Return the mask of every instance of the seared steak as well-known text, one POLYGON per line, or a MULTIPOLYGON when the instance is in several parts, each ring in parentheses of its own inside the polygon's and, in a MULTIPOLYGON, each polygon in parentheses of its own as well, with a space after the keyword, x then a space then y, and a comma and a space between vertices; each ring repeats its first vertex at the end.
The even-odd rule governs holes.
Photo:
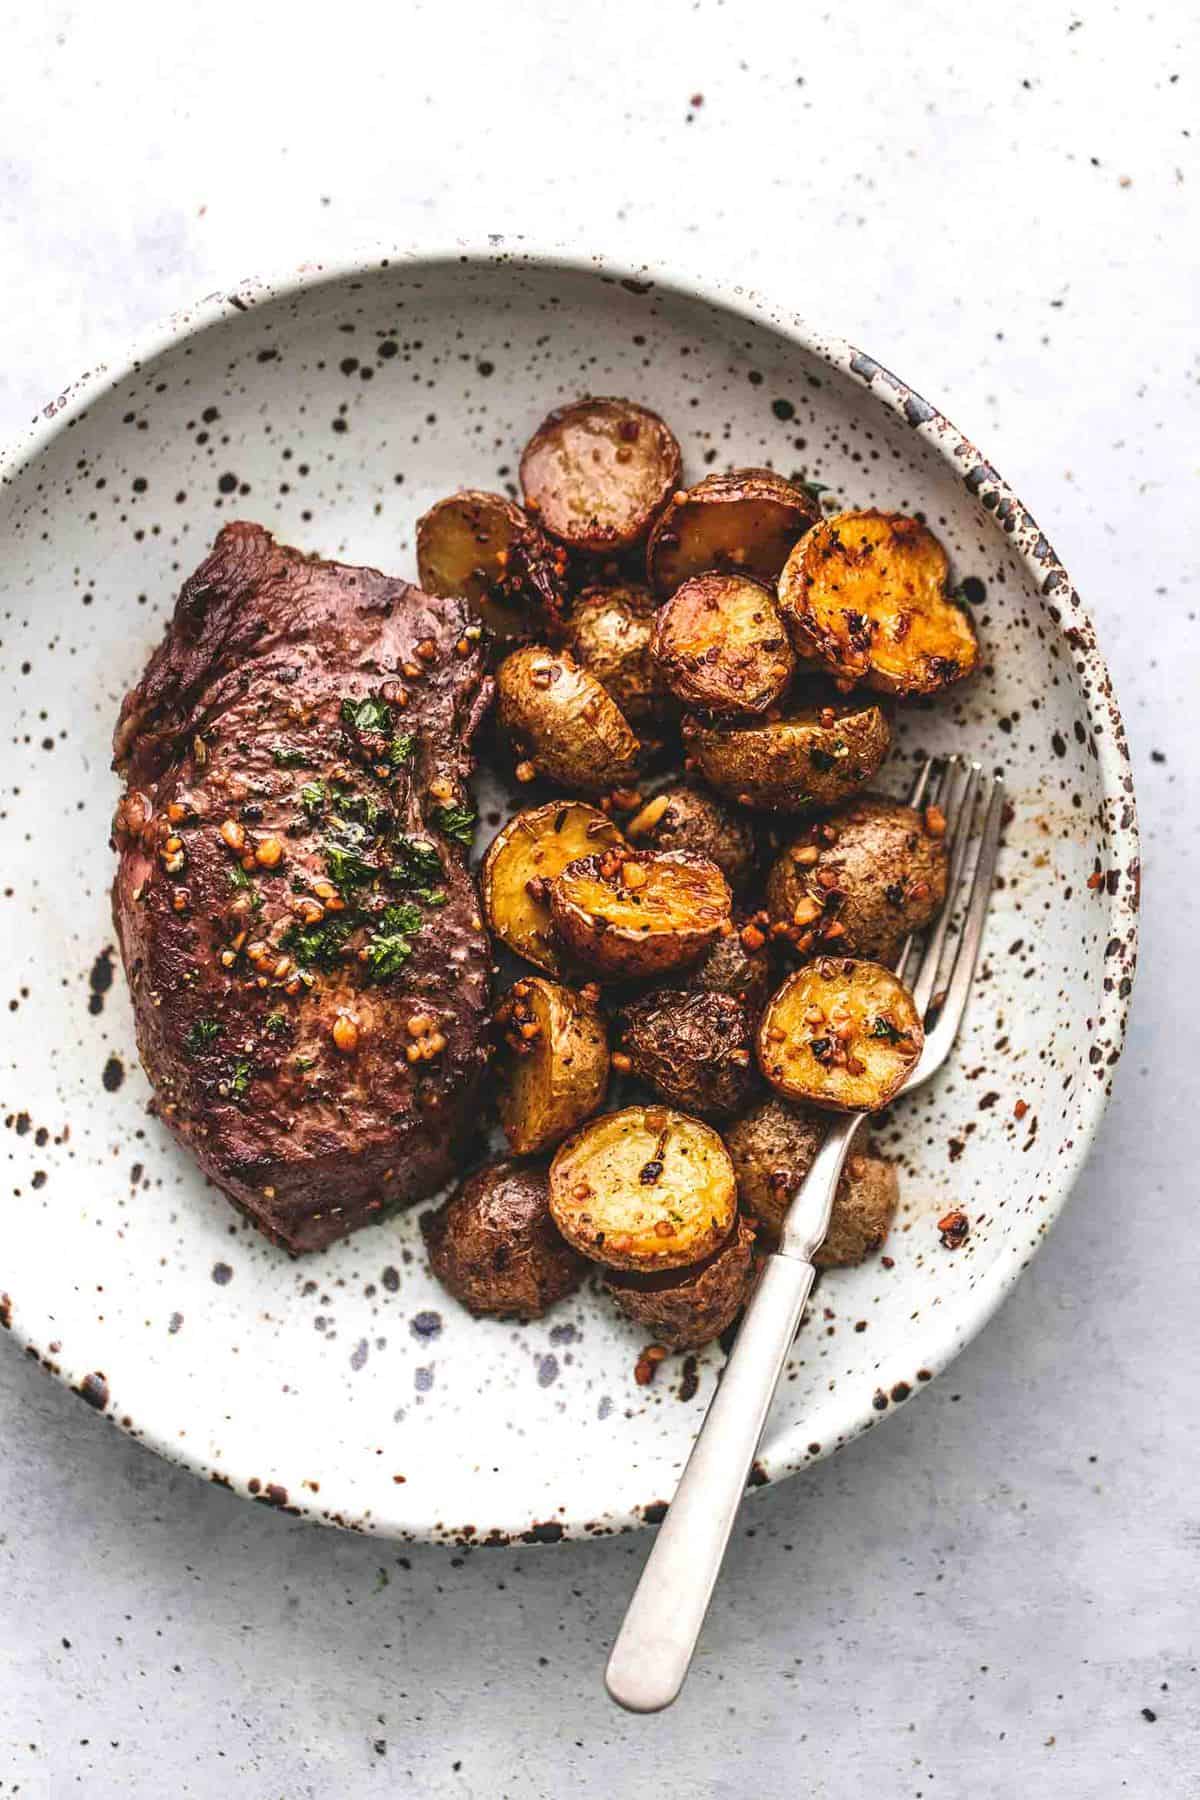
POLYGON ((309 559, 252 524, 230 524, 182 591, 167 635, 120 711, 113 762, 128 783, 115 817, 114 917, 136 1012, 139 1049, 164 1118, 216 1183, 269 1236, 295 1253, 320 1248, 378 1216, 382 1208, 427 1197, 452 1174, 474 1124, 489 995, 490 952, 465 854, 473 815, 467 786, 472 738, 490 696, 478 633, 463 602, 433 597, 376 571, 309 559))

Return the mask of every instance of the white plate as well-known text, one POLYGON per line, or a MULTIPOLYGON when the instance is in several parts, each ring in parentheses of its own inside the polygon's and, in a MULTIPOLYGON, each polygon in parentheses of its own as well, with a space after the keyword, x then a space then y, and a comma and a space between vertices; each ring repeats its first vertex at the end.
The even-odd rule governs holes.
POLYGON ((457 486, 496 487, 513 481, 519 448, 548 407, 585 391, 631 395, 662 412, 681 438, 688 478, 735 463, 766 463, 825 482, 839 503, 921 511, 946 544, 972 598, 988 667, 946 703, 904 711, 887 785, 902 789, 914 754, 961 749, 1006 772, 1014 807, 979 985, 953 1064, 931 1087, 896 1107, 883 1139, 902 1164, 903 1210, 883 1261, 825 1276, 788 1365, 758 1465, 762 1480, 786 1475, 896 1410, 979 1330, 1035 1250, 1066 1197, 1107 1098, 1133 972, 1139 848, 1121 721, 1088 619, 1036 524, 958 431, 882 367, 747 294, 492 248, 408 256, 240 288, 177 319, 120 372, 98 371, 53 402, 2 474, 0 583, 4 643, 3 914, 7 992, 0 996, 0 1072, 9 1174, 0 1259, 1 1317, 44 1365, 135 1436, 215 1482, 321 1520, 397 1536, 533 1540, 607 1532, 662 1514, 722 1361, 716 1348, 638 1388, 632 1374, 642 1335, 589 1291, 528 1327, 472 1321, 429 1279, 414 1212, 304 1262, 292 1262, 239 1221, 153 1117, 120 968, 112 966, 109 740, 119 700, 158 638, 180 583, 230 517, 252 517, 304 549, 414 577, 413 524, 428 502, 457 486), (943 1249, 935 1221, 952 1206, 971 1218, 966 1247, 943 1249))

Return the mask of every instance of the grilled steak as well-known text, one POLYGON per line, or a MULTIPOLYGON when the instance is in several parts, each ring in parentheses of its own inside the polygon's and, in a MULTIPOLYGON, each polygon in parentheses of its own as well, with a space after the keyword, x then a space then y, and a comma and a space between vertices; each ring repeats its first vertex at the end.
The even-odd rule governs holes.
POLYGON ((139 1048, 163 1117, 220 1188, 270 1237, 295 1253, 323 1247, 396 1205, 428 1196, 452 1174, 474 1123, 488 1000, 490 952, 465 854, 473 815, 467 788, 471 741, 490 696, 478 634, 462 601, 434 598, 376 571, 309 559, 252 524, 226 526, 208 558, 184 586, 166 636, 120 711, 113 762, 128 784, 116 812, 114 918, 134 1002, 139 1048))

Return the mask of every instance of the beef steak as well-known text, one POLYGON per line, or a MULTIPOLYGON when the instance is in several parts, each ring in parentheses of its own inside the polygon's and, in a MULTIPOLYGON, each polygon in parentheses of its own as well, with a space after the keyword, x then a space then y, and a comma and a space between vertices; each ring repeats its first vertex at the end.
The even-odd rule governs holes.
POLYGON ((295 1253, 324 1247, 395 1205, 429 1196, 453 1173, 474 1126, 489 996, 490 951, 464 849, 470 838, 470 743, 491 695, 478 634, 462 601, 432 597, 376 571, 317 560, 277 544, 262 527, 237 522, 222 530, 208 558, 184 586, 165 637, 121 709, 113 763, 127 781, 115 818, 114 918, 136 1013, 139 1049, 162 1115, 218 1186, 270 1237, 295 1253))

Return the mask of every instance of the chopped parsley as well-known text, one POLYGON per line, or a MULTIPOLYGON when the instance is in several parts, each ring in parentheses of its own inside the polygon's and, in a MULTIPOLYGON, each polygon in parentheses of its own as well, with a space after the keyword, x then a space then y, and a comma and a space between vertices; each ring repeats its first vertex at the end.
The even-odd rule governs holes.
POLYGON ((317 1060, 316 1055, 297 1055, 293 1060, 294 1067, 299 1072, 304 1073, 313 1067, 317 1060))
POLYGON ((476 815, 473 805, 437 807, 431 815, 433 824, 447 837, 467 849, 471 846, 476 815))
POLYGON ((289 1030, 289 1022, 287 1014, 281 1010, 277 1010, 268 1015, 264 1022, 264 1029, 270 1037, 280 1037, 286 1035, 289 1030))
POLYGON ((250 878, 246 870, 238 862, 227 866, 226 875, 233 890, 249 892, 252 896, 252 909, 256 913, 262 910, 263 899, 256 885, 250 878))
POLYGON ((349 890, 369 883, 378 872, 375 865, 360 855, 356 848, 334 841, 327 841, 323 848, 330 879, 343 895, 349 890))
POLYGON ((812 480, 801 479, 795 484, 810 495, 814 502, 819 504, 822 495, 826 492, 831 491, 829 485, 812 480))
POLYGON ((320 813, 328 802, 328 791, 324 782, 319 780, 306 783, 301 787, 299 795, 301 807, 310 819, 315 819, 320 813))
POLYGON ((378 916, 375 929, 367 940, 367 965, 372 979, 377 982, 385 980, 397 973, 412 954, 412 938, 421 931, 423 920, 419 907, 407 901, 387 906, 378 916))
POLYGON ((272 753, 275 766, 288 769, 303 767, 311 760, 307 753, 299 749, 285 750, 275 748, 272 753))
POLYGON ((240 1060, 234 1064, 228 1084, 230 1094, 240 1099, 247 1092, 252 1073, 250 1062, 240 1060))
POLYGON ((890 1043, 894 1044, 908 1038, 909 1034, 900 1030, 887 1015, 878 1015, 872 1023, 869 1035, 873 1038, 885 1040, 890 1043))
POLYGON ((334 915, 314 925, 289 927, 282 940, 283 947, 287 949, 299 966, 326 968, 335 966, 346 943, 354 928, 354 919, 334 915))
POLYGON ((389 880, 409 890, 418 898, 429 904, 443 904, 445 897, 439 889, 436 894, 432 884, 439 882, 442 875, 441 861, 435 845, 429 840, 400 834, 395 841, 394 850, 396 860, 387 871, 389 880))
POLYGON ((387 759, 394 766, 402 765, 411 759, 416 745, 416 734, 410 732, 395 734, 388 747, 387 759))
POLYGON ((223 1028, 219 1022, 205 1017, 192 1022, 186 1037, 186 1045, 189 1051, 194 1054, 211 1045, 221 1034, 223 1028))
POLYGON ((359 733, 391 733, 393 716, 390 706, 377 698, 368 697, 357 701, 347 698, 341 702, 341 717, 343 722, 359 733))

